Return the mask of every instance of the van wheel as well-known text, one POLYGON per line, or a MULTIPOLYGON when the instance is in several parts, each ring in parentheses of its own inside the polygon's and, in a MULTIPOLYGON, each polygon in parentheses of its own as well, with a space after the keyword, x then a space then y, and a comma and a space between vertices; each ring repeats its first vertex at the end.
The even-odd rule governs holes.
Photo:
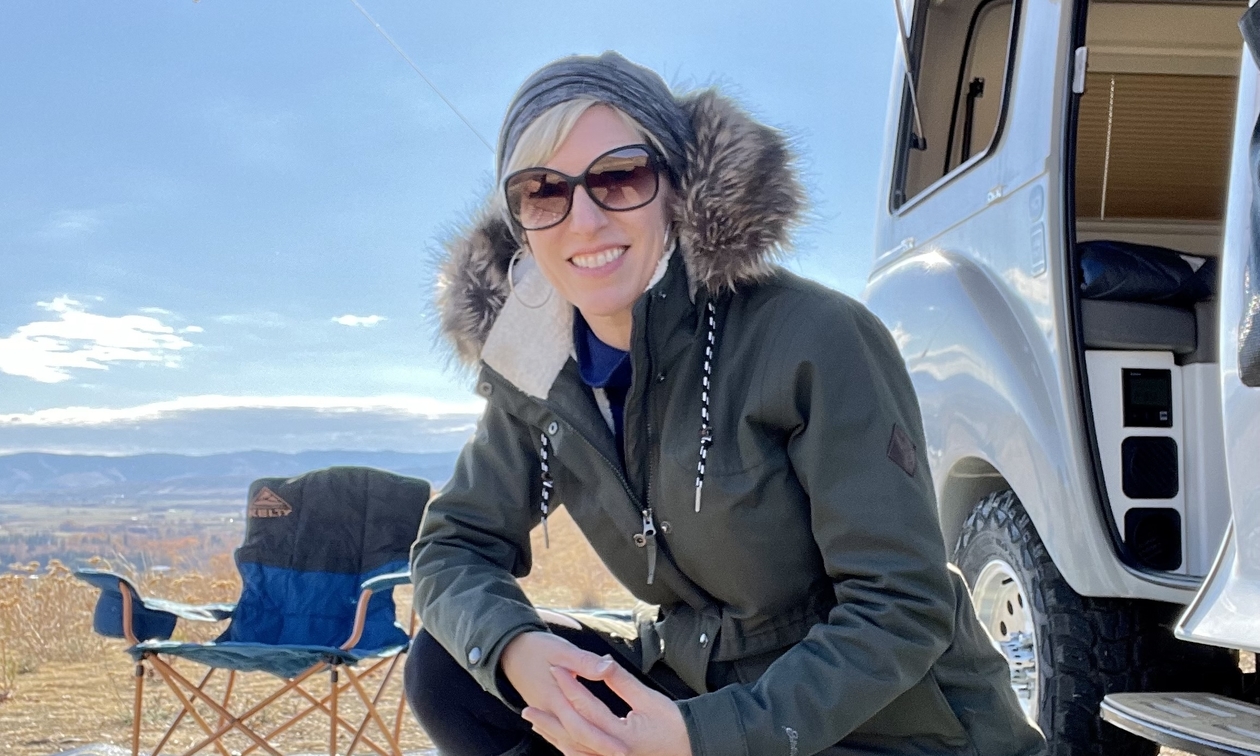
POLYGON ((1230 651, 1175 640, 1170 629, 1181 611, 1180 606, 1155 602, 1079 596, 1063 579, 1013 490, 992 493, 978 503, 963 526, 953 558, 969 582, 977 615, 1007 658, 1011 671, 1011 684, 1024 711, 1039 724, 1048 739, 1050 756, 1154 756, 1159 746, 1104 723, 1099 716, 1099 705, 1104 694, 1126 691, 1207 691, 1235 695, 1242 684, 1236 656, 1230 651))

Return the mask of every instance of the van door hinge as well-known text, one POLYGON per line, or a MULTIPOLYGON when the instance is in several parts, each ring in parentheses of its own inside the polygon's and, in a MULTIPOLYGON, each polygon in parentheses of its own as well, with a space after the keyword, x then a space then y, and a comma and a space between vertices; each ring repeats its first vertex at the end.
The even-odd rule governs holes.
POLYGON ((1086 75, 1088 64, 1088 47, 1082 46, 1075 49, 1072 89, 1073 93, 1080 95, 1085 93, 1086 83, 1086 75))

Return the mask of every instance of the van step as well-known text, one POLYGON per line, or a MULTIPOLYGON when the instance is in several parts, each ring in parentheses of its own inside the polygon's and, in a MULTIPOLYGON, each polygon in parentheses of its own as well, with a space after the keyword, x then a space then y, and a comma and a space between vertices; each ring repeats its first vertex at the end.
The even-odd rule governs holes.
POLYGON ((1260 756, 1260 707, 1213 694, 1203 693, 1117 693, 1105 696, 1101 705, 1101 714, 1104 720, 1116 726, 1157 743, 1204 756, 1260 756))

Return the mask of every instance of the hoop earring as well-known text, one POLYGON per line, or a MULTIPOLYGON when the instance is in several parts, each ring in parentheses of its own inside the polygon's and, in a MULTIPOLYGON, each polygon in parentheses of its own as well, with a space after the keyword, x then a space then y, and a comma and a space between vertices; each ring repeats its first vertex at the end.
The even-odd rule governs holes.
POLYGON ((539 309, 548 303, 551 297, 552 292, 549 288, 546 296, 543 301, 537 304, 530 304, 526 302, 520 297, 515 288, 514 281, 514 267, 524 247, 519 247, 510 259, 507 273, 510 292, 511 296, 515 297, 519 303, 529 309, 539 309))

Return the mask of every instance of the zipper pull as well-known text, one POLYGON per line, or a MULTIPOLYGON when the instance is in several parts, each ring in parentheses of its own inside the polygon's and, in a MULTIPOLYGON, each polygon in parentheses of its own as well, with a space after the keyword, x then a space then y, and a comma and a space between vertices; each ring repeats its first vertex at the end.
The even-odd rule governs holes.
POLYGON ((634 541, 637 546, 647 548, 648 560, 648 566, 647 585, 653 585, 656 565, 657 554, 656 529, 651 508, 642 510, 643 531, 639 534, 635 534, 634 541))

